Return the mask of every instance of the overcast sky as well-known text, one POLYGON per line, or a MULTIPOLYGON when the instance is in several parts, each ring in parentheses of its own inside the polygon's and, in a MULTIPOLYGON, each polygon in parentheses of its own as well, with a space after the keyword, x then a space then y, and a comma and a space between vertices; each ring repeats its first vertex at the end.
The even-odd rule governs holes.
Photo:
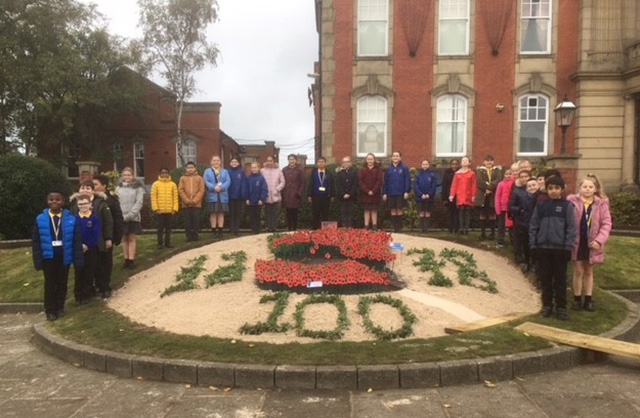
MULTIPOLYGON (((208 39, 217 43, 222 55, 217 67, 205 70, 197 76, 199 92, 189 101, 216 101, 221 103, 221 128, 234 139, 254 143, 261 143, 265 140, 274 140, 281 149, 281 159, 291 152, 307 154, 312 161, 314 128, 313 111, 308 103, 307 89, 314 80, 306 75, 313 72, 313 65, 318 56, 318 45, 313 0, 218 0, 220 19, 209 28, 208 39)), ((110 32, 129 38, 141 37, 141 31, 137 28, 138 12, 136 0, 80 0, 85 3, 95 3, 100 12, 108 18, 110 32)), ((162 78, 152 80, 166 87, 162 78)))

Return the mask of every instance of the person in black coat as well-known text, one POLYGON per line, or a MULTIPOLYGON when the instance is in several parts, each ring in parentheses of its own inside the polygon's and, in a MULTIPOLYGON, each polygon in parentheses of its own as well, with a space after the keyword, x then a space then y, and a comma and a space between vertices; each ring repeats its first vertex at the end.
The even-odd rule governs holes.
POLYGON ((340 225, 343 227, 352 227, 353 214, 358 188, 357 172, 352 166, 352 162, 351 157, 345 156, 342 160, 342 169, 338 172, 336 180, 336 192, 337 198, 340 203, 340 225))
POLYGON ((316 162, 316 166, 311 173, 308 185, 308 200, 312 206, 312 229, 320 229, 322 221, 328 221, 329 217, 329 210, 330 204, 334 199, 335 192, 334 179, 332 173, 326 169, 326 159, 323 157, 319 157, 316 162))
POLYGON ((451 159, 449 168, 445 169, 444 171, 442 183, 442 191, 441 195, 447 212, 448 226, 448 231, 451 233, 459 233, 459 212, 457 208, 455 199, 451 202, 449 201, 450 191, 454 175, 461 165, 458 159, 451 159))

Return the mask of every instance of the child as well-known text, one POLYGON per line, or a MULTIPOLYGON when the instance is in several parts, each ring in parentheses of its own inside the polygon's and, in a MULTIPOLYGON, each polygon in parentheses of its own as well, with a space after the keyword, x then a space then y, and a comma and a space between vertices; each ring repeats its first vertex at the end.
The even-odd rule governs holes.
POLYGON ((352 161, 350 156, 345 156, 342 160, 342 169, 337 173, 336 180, 336 193, 340 206, 340 227, 351 228, 358 187, 357 178, 357 172, 353 167, 352 161))
POLYGON ((256 161, 251 164, 251 174, 246 177, 244 187, 247 209, 252 233, 256 234, 260 233, 260 225, 261 211, 263 206, 266 201, 268 194, 268 187, 265 179, 260 172, 259 164, 256 161))
POLYGON ((316 230, 320 228, 323 221, 328 221, 329 215, 330 204, 334 199, 335 190, 333 176, 331 172, 326 169, 326 160, 323 156, 316 159, 316 167, 312 170, 308 184, 307 198, 312 207, 312 228, 316 230))
POLYGON ((378 167, 374 154, 370 153, 365 156, 365 164, 358 172, 358 184, 360 191, 360 202, 362 203, 364 219, 364 228, 377 231, 378 227, 378 210, 381 200, 381 191, 383 180, 383 173, 378 167))
POLYGON ((476 194, 477 198, 474 203, 479 213, 480 233, 481 231, 480 240, 487 240, 486 228, 489 224, 490 232, 489 239, 495 239, 495 223, 496 217, 494 204, 495 202, 495 190, 502 177, 502 167, 499 165, 494 165, 494 157, 488 154, 484 159, 483 165, 476 168, 476 185, 477 189, 476 194))
POLYGON ((76 198, 78 209, 76 216, 77 222, 79 225, 82 238, 82 248, 84 255, 84 262, 82 268, 75 267, 75 272, 74 293, 76 305, 79 306, 88 303, 94 293, 93 282, 98 256, 98 247, 101 235, 101 227, 100 218, 92 212, 91 199, 90 195, 83 194, 76 198))
POLYGON ((277 227, 280 202, 282 199, 281 193, 285 185, 285 179, 281 170, 275 166, 274 158, 271 156, 267 156, 264 165, 260 172, 267 183, 268 187, 268 195, 265 202, 266 220, 266 224, 268 232, 273 233, 276 231, 277 227))
POLYGON ((60 191, 51 191, 47 197, 48 209, 43 210, 36 218, 32 234, 32 253, 35 270, 44 270, 44 304, 47 321, 54 321, 64 314, 64 305, 67 294, 67 286, 69 266, 73 263, 76 268, 83 268, 82 240, 78 223, 68 210, 62 208, 65 202, 65 196, 60 191))
POLYGON ((430 214, 433 208, 435 198, 437 183, 437 179, 435 173, 429 170, 430 164, 428 160, 423 160, 421 164, 421 170, 416 174, 414 182, 414 194, 417 208, 419 213, 421 232, 426 233, 429 227, 430 214))
POLYGON ((223 235, 224 221, 225 213, 229 212, 229 195, 228 193, 231 181, 228 171, 221 166, 221 159, 219 155, 214 155, 211 160, 211 166, 205 170, 203 178, 205 185, 205 199, 207 203, 207 209, 213 236, 214 239, 221 239, 223 235))
POLYGON ((456 201, 449 201, 450 191, 454 176, 460 166, 459 160, 455 159, 451 159, 449 168, 445 169, 443 175, 441 196, 447 210, 448 228, 449 233, 459 233, 459 212, 457 208, 456 201))
POLYGON ((557 318, 561 320, 568 320, 566 305, 566 270, 576 238, 576 229, 574 209, 572 204, 562 197, 565 184, 561 177, 552 176, 547 179, 545 185, 549 199, 538 204, 534 210, 531 220, 529 232, 529 240, 530 248, 536 251, 538 259, 538 276, 541 281, 543 307, 540 315, 545 318, 551 316, 555 302, 557 318))
POLYGON ((171 242, 172 216, 178 212, 178 188, 171 178, 168 168, 161 168, 158 179, 152 184, 151 191, 151 201, 152 211, 156 214, 157 220, 157 243, 158 249, 163 249, 163 234, 164 236, 164 247, 169 248, 173 248, 171 242))
POLYGON ((140 211, 142 207, 145 192, 143 183, 136 179, 133 173, 133 169, 129 167, 125 167, 122 171, 122 176, 120 184, 116 188, 115 193, 119 199, 123 215, 123 236, 122 241, 123 253, 125 261, 123 267, 126 269, 135 269, 135 258, 137 243, 137 235, 142 232, 140 223, 141 219, 140 211))
POLYGON ((455 200, 459 213, 459 223, 461 233, 467 235, 469 230, 471 209, 472 205, 475 200, 476 186, 476 177, 474 172, 469 168, 470 164, 470 159, 464 156, 461 160, 461 168, 455 173, 449 195, 449 203, 455 200))
POLYGON ((525 189, 517 188, 513 191, 509 209, 514 221, 515 229, 515 234, 517 237, 517 242, 521 245, 523 258, 525 265, 522 270, 525 274, 531 271, 532 262, 529 245, 529 229, 532 212, 534 208, 533 204, 538 187, 537 179, 530 178, 525 185, 525 189))
POLYGON ((243 190, 246 174, 244 168, 240 166, 240 161, 236 158, 232 158, 230 161, 230 167, 228 171, 230 179, 229 194, 229 231, 235 236, 239 236, 241 213, 241 209, 244 203, 243 190))
POLYGON ((577 310, 594 311, 595 307, 592 299, 593 281, 593 273, 595 264, 604 262, 604 246, 608 238, 612 225, 608 201, 602 192, 598 178, 593 175, 588 175, 580 182, 578 194, 569 196, 568 200, 574 205, 577 231, 579 232, 572 250, 573 280, 573 290, 574 298, 572 309, 577 310), (584 302, 581 300, 584 292, 584 302))
POLYGON ((185 165, 185 174, 179 179, 178 191, 182 205, 182 210, 184 215, 185 233, 187 242, 198 241, 200 219, 200 212, 202 205, 202 200, 204 196, 205 188, 203 179, 197 172, 195 163, 190 161, 185 165))
POLYGON ((511 218, 507 216, 509 195, 513 184, 512 170, 509 169, 505 172, 503 180, 498 183, 495 194, 494 208, 497 218, 497 245, 500 247, 504 246, 505 242, 505 234, 508 229, 510 237, 511 235, 511 229, 513 225, 511 218))
POLYGON ((411 181, 409 168, 401 161, 401 153, 398 151, 394 151, 391 158, 391 162, 384 173, 382 192, 382 198, 387 204, 390 211, 393 232, 398 232, 402 229, 403 219, 403 211, 409 196, 411 189, 411 181))
MULTIPOLYGON (((526 195, 526 187, 527 183, 531 178, 531 172, 527 170, 522 170, 518 173, 518 177, 515 179, 509 198, 508 205, 510 217, 515 220, 519 213, 520 206, 516 204, 515 200, 519 197, 526 195)), ((522 240, 528 241, 528 234, 525 236, 520 235, 516 232, 513 236, 514 242, 514 254, 516 265, 525 262, 524 249, 526 243, 522 240)), ((533 202, 531 202, 532 208, 533 206, 533 202)))

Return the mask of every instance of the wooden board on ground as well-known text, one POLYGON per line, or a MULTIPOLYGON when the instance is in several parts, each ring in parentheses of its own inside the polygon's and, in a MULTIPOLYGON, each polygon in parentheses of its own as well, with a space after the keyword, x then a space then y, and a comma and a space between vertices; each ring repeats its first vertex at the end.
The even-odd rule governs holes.
POLYGON ((615 355, 640 359, 640 345, 623 341, 614 340, 602 337, 589 335, 533 323, 528 322, 514 328, 528 335, 538 337, 559 343, 595 351, 607 353, 615 355))
POLYGON ((492 326, 497 325, 515 320, 521 318, 525 316, 531 315, 531 313, 512 313, 503 316, 488 318, 482 320, 460 325, 459 326, 445 327, 444 331, 448 334, 453 334, 469 332, 492 326))

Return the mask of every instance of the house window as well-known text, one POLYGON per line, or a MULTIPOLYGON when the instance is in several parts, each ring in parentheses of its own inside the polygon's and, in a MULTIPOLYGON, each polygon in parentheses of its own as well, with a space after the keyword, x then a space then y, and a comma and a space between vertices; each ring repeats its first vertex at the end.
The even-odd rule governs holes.
POLYGON ((551 0, 522 0, 520 52, 524 54, 537 54, 550 52, 551 31, 551 13, 552 7, 551 0))
POLYGON ((113 144, 113 169, 118 172, 121 172, 124 167, 124 147, 122 143, 118 142, 113 144))
POLYGON ((384 56, 388 55, 388 4, 389 0, 358 0, 358 56, 384 56))
MULTIPOLYGON (((182 150, 184 165, 189 162, 196 162, 196 142, 193 140, 187 140, 182 142, 182 150)), ((183 166, 181 162, 178 150, 178 144, 176 144, 176 167, 179 168, 183 166)))
POLYGON ((79 160, 81 153, 81 148, 79 143, 72 143, 71 145, 67 144, 62 144, 61 146, 62 164, 63 174, 65 174, 67 178, 79 178, 79 166, 75 163, 79 160))
POLYGON ((437 102, 436 149, 436 155, 444 157, 463 156, 466 154, 467 131, 467 99, 460 95, 446 95, 439 98, 437 102))
POLYGON ((548 119, 549 115, 547 98, 540 95, 528 95, 521 98, 519 102, 519 126, 518 155, 529 155, 534 156, 547 154, 548 126, 548 119))
POLYGON ((144 144, 140 142, 134 142, 134 176, 137 178, 145 178, 144 166, 145 168, 144 159, 144 144))
POLYGON ((364 156, 368 153, 372 153, 377 156, 385 156, 387 153, 387 143, 386 139, 387 125, 387 100, 381 96, 365 96, 358 100, 357 105, 357 156, 364 156))
POLYGON ((469 51, 469 0, 440 0, 439 5, 439 28, 438 32, 439 38, 439 44, 438 49, 440 55, 467 55, 469 51))

